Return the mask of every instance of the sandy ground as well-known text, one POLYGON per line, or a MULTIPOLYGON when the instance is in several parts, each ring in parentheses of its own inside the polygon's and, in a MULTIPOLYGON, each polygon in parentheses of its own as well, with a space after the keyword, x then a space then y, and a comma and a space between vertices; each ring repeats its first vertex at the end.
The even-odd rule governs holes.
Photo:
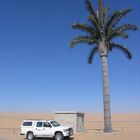
MULTIPOLYGON (((112 117, 113 133, 111 134, 104 134, 102 130, 103 126, 103 118, 102 114, 98 114, 86 113, 85 116, 85 131, 81 133, 74 134, 72 138, 70 139, 75 140, 119 140, 140 140, 140 113, 116 114, 113 114, 112 117)), ((46 119, 46 120, 50 119, 54 119, 54 118, 53 114, 34 113, 30 114, 24 113, 0 113, 0 140, 24 140, 25 138, 24 136, 20 136, 20 125, 22 121, 22 120, 27 119, 46 119)))

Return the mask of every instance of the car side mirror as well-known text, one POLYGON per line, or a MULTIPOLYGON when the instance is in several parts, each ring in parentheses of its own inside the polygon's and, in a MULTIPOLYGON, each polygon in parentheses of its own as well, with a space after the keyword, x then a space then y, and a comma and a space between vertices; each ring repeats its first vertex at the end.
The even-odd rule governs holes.
POLYGON ((50 128, 52 128, 51 124, 49 127, 50 128))

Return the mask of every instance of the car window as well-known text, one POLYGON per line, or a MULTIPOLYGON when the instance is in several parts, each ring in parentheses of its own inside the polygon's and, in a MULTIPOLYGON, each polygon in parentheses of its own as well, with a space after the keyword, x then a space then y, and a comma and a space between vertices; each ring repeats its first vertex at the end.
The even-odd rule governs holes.
POLYGON ((24 121, 23 126, 32 126, 32 122, 25 122, 24 121))
POLYGON ((51 127, 50 123, 46 122, 44 122, 43 125, 43 127, 51 127))
POLYGON ((51 121, 50 123, 55 127, 60 126, 60 124, 59 123, 55 121, 51 121))
POLYGON ((42 127, 42 122, 37 122, 36 127, 42 127))

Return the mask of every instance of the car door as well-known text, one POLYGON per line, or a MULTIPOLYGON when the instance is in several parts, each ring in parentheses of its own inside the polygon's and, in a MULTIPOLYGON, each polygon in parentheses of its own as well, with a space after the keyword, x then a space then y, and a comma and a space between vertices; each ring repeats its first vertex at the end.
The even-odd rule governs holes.
POLYGON ((43 122, 43 133, 44 137, 53 137, 54 134, 53 133, 54 131, 52 125, 48 122, 43 122))
POLYGON ((53 137, 53 130, 51 124, 50 124, 47 122, 42 122, 40 121, 36 123, 36 126, 35 133, 37 137, 53 137))
POLYGON ((42 137, 43 135, 43 122, 42 121, 38 121, 36 124, 35 133, 36 136, 42 137))

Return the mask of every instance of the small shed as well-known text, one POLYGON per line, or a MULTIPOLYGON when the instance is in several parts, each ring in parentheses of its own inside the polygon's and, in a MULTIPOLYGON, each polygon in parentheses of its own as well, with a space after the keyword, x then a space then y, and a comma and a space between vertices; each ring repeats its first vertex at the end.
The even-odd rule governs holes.
POLYGON ((84 130, 84 113, 75 111, 57 111, 55 112, 54 113, 56 122, 57 121, 62 125, 69 126, 73 128, 74 133, 81 132, 85 131, 84 130))

